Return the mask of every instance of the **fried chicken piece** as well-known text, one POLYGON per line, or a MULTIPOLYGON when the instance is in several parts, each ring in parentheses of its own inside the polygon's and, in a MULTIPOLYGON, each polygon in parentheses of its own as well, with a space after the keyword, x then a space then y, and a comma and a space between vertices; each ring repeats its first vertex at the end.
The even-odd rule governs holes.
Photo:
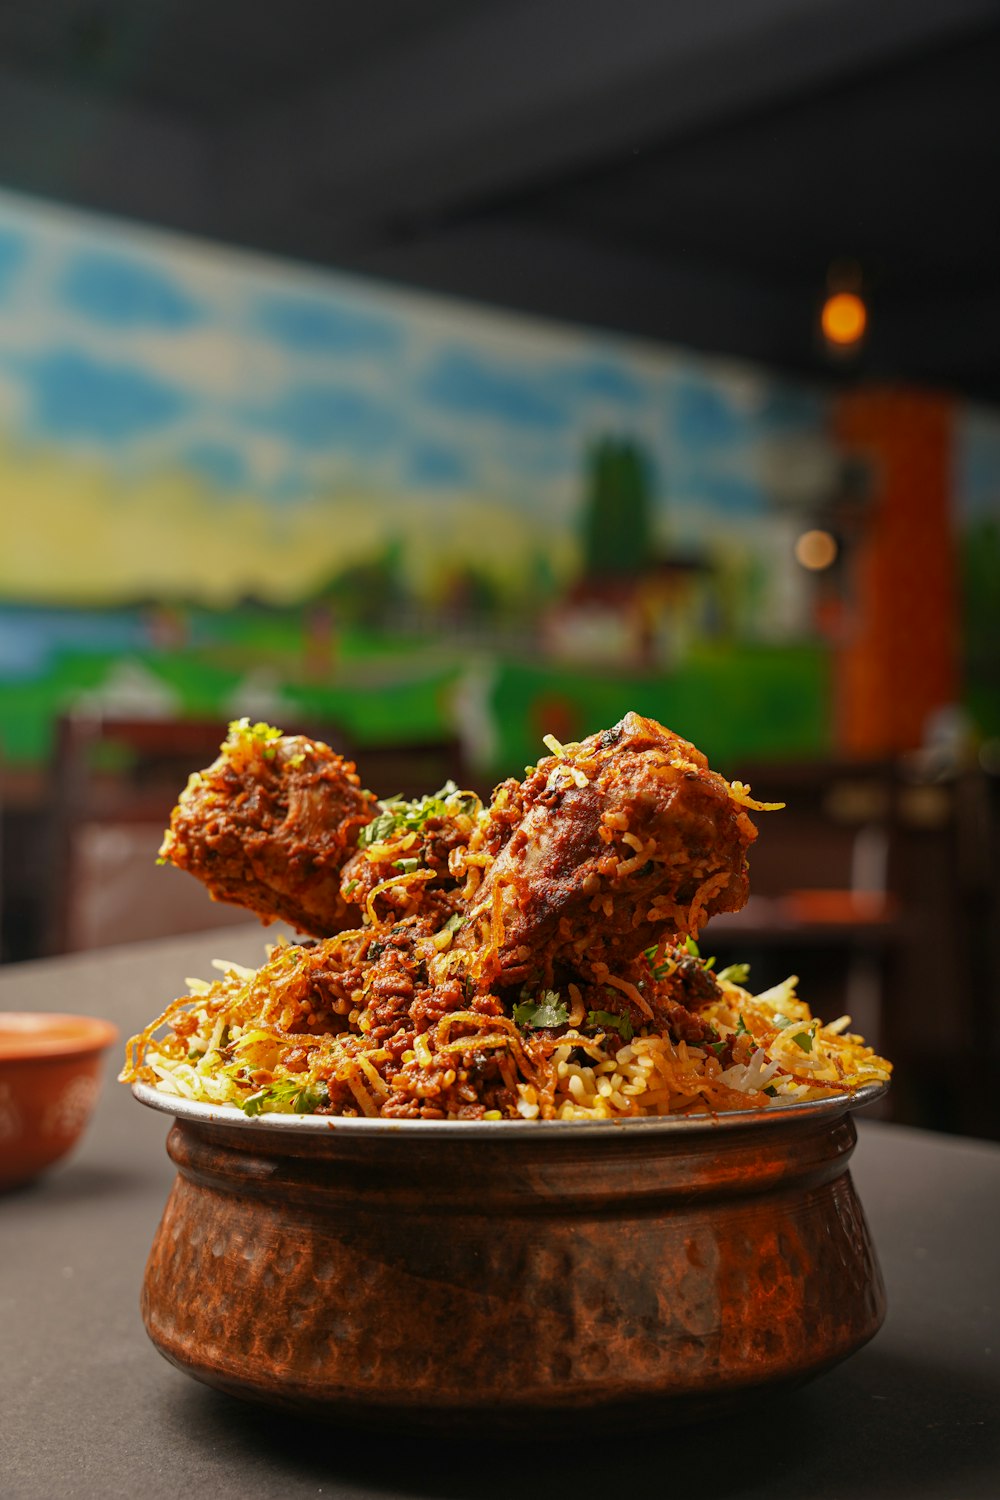
POLYGON ((358 911, 340 896, 341 868, 356 848, 358 832, 373 819, 378 808, 373 794, 362 789, 353 764, 321 742, 241 721, 233 724, 217 760, 204 771, 192 775, 175 808, 159 855, 202 880, 214 900, 248 908, 266 922, 281 919, 311 936, 327 936, 357 924, 358 911))
POLYGON ((466 946, 482 941, 488 923, 493 937, 491 962, 500 986, 549 976, 558 969, 598 979, 619 970, 644 949, 678 934, 694 934, 713 913, 740 909, 748 898, 747 851, 758 833, 746 810, 749 798, 709 768, 701 751, 655 722, 631 712, 616 726, 541 760, 526 782, 498 789, 491 812, 495 855, 471 921, 455 941, 466 946))

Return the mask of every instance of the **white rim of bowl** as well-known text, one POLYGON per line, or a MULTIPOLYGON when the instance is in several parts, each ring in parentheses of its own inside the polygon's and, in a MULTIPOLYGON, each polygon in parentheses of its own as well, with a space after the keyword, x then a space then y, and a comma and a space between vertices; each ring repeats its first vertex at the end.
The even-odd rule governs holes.
POLYGON ((429 1134, 470 1139, 519 1135, 526 1138, 563 1134, 576 1135, 617 1130, 698 1134, 724 1129, 756 1127, 804 1118, 829 1118, 869 1106, 886 1096, 888 1082, 869 1083, 850 1093, 842 1093, 815 1100, 780 1100, 766 1107, 707 1114, 630 1117, 595 1120, 423 1120, 267 1113, 249 1117, 237 1105, 208 1103, 191 1100, 136 1081, 131 1087, 135 1099, 145 1106, 183 1120, 244 1130, 324 1134, 334 1131, 354 1135, 404 1134, 426 1139, 429 1134))

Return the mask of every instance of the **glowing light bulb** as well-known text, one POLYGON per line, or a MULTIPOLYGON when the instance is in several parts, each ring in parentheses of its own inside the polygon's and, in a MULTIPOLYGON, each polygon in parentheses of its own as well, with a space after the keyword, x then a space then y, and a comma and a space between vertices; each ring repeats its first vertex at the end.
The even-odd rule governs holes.
POLYGON ((821 325, 824 336, 832 344, 842 347, 848 347, 858 344, 864 336, 867 324, 867 309, 862 297, 851 291, 839 291, 830 295, 823 305, 821 313, 821 325))
POLYGON ((820 571, 832 565, 838 555, 838 544, 833 535, 826 530, 814 529, 804 532, 797 540, 794 547, 794 554, 800 565, 811 571, 820 571))

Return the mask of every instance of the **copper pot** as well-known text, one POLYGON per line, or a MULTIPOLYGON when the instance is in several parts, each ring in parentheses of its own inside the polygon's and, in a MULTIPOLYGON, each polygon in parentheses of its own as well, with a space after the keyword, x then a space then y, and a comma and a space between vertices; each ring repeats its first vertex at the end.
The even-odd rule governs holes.
POLYGON ((847 1165, 857 1137, 848 1109, 885 1092, 877 1085, 855 1097, 718 1116, 608 1122, 397 1122, 274 1116, 249 1121, 236 1110, 188 1103, 136 1084, 139 1100, 177 1115, 167 1147, 179 1171, 149 1258, 142 1295, 143 1317, 152 1341, 171 1362, 201 1380, 238 1395, 337 1419, 519 1430, 541 1422, 549 1435, 607 1415, 658 1421, 707 1415, 752 1393, 809 1378, 853 1352, 877 1332, 886 1311, 881 1273, 847 1165))

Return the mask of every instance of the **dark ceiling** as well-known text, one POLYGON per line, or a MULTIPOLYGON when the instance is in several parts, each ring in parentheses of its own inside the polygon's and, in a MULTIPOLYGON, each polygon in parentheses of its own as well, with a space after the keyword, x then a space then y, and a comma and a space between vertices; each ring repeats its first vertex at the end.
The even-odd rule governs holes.
POLYGON ((418 0, 283 0, 280 8, 223 0, 52 0, 0 8, 0 185, 317 263, 835 378, 909 379, 1000 400, 1000 0, 701 0, 418 0), (832 261, 858 262, 872 309, 871 337, 855 365, 832 367, 816 336, 817 307, 832 261))

